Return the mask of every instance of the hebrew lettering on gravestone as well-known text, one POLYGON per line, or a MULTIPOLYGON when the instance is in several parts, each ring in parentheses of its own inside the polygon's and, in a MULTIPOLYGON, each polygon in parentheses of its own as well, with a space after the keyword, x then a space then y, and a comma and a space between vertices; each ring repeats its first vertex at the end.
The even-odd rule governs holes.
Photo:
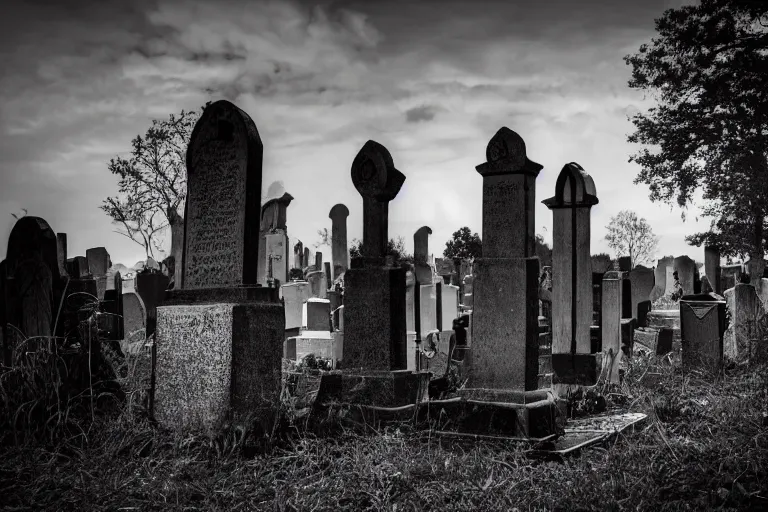
POLYGON ((185 215, 185 243, 182 266, 182 289, 197 289, 256 284, 259 240, 258 223, 246 220, 257 218, 260 212, 263 146, 254 122, 246 113, 227 101, 217 101, 206 108, 194 128, 187 152, 188 193, 185 215))

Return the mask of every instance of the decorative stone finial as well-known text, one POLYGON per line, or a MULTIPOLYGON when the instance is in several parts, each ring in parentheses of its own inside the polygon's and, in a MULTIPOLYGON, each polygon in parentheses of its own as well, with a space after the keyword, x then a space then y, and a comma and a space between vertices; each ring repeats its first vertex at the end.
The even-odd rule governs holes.
POLYGON ((589 207, 598 204, 599 201, 596 195, 596 189, 592 178, 578 163, 572 162, 565 165, 558 176, 556 183, 555 194, 552 198, 547 199, 541 202, 551 209, 556 208, 589 207))
POLYGON ((500 174, 526 173, 537 176, 543 167, 527 158, 525 143, 520 135, 506 127, 501 127, 489 142, 486 151, 487 162, 477 167, 478 172, 485 176, 500 174))

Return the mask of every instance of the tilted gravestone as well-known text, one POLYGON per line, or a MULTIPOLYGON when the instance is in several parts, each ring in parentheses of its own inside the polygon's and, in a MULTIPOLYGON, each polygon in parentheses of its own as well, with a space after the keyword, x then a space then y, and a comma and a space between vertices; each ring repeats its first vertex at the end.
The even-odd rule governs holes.
POLYGON ((373 141, 367 141, 353 161, 351 172, 353 183, 363 199, 363 232, 362 257, 352 259, 352 265, 345 275, 344 321, 345 325, 343 367, 367 370, 398 370, 407 368, 405 306, 405 269, 385 266, 385 255, 388 237, 388 212, 389 202, 394 199, 405 181, 405 176, 395 168, 391 155, 385 147, 373 141))
POLYGON ((483 178, 483 257, 474 261, 473 306, 472 365, 468 385, 474 388, 485 388, 527 391, 536 389, 538 384, 538 293, 539 261, 535 256, 535 180, 543 166, 528 159, 523 138, 504 126, 491 139, 486 149, 487 162, 477 166, 476 170, 483 178))
POLYGON ((347 218, 349 215, 349 209, 343 204, 337 204, 329 211, 329 217, 332 221, 331 239, 332 253, 333 280, 337 278, 349 268, 349 255, 347 241, 347 218))
MULTIPOLYGON (((591 207, 598 204, 594 182, 590 175, 577 163, 569 163, 564 166, 557 178, 554 196, 542 202, 553 211, 553 265, 552 288, 552 355, 553 383, 568 385, 593 385, 597 378, 597 364, 592 349, 590 329, 593 322, 593 279, 590 248, 591 207)), ((619 297, 617 307, 621 307, 621 297, 619 297)))
POLYGON ((655 284, 650 296, 650 300, 654 302, 663 296, 668 293, 668 286, 672 284, 667 282, 667 269, 672 267, 674 258, 667 256, 666 257, 659 259, 654 270, 654 280, 655 284))
POLYGON ((652 269, 639 265, 629 272, 629 280, 631 284, 631 298, 633 317, 637 319, 638 327, 647 327, 646 318, 651 309, 651 302, 650 297, 655 285, 655 271, 652 269))
POLYGON ((278 289, 257 286, 258 274, 259 222, 262 174, 262 145, 256 126, 249 116, 230 102, 217 100, 206 108, 194 128, 187 151, 188 196, 186 202, 181 288, 168 291, 162 305, 157 308, 156 345, 156 383, 153 413, 160 425, 177 429, 219 429, 227 419, 238 423, 247 415, 256 415, 264 425, 270 422, 280 394, 282 350, 285 325, 284 309, 278 298, 278 289))
POLYGON ((721 259, 719 250, 715 247, 705 246, 705 262, 704 264, 705 274, 712 289, 716 293, 722 295, 723 291, 721 288, 721 274, 720 259, 721 259))
POLYGON ((104 299, 104 292, 106 291, 107 275, 108 270, 111 266, 110 256, 104 247, 97 247, 86 250, 86 257, 89 270, 91 274, 97 283, 97 295, 100 301, 104 299))

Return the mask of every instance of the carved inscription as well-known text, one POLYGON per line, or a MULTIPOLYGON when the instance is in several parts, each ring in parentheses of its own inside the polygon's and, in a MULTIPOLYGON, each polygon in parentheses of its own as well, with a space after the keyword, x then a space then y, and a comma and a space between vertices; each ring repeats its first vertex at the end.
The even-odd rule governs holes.
POLYGON ((242 284, 243 278, 244 234, 247 160, 245 134, 235 129, 230 137, 219 137, 220 123, 211 123, 202 127, 206 132, 199 134, 199 142, 188 178, 188 206, 186 256, 184 287, 190 289, 242 284))
POLYGON ((505 258, 524 257, 526 238, 525 192, 523 188, 523 175, 504 175, 484 178, 483 195, 483 252, 485 257, 501 257, 505 258))

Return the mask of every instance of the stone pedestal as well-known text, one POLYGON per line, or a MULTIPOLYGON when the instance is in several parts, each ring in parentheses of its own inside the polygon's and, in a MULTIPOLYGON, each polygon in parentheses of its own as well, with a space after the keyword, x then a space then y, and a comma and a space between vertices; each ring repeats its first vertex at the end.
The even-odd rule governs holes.
POLYGON ((537 388, 538 362, 538 287, 539 265, 538 258, 517 259, 483 258, 475 261, 473 325, 473 359, 469 385, 473 388, 487 388, 533 390, 537 388))
POLYGON ((271 413, 279 402, 281 379, 281 361, 283 354, 284 311, 276 296, 276 290, 265 288, 242 288, 234 290, 195 290, 190 293, 169 293, 165 305, 157 308, 156 346, 156 386, 154 396, 154 417, 161 426, 178 430, 199 430, 214 432, 230 419, 238 420, 259 411, 269 411, 261 418, 262 424, 274 421, 271 413), (229 298, 224 302, 217 302, 223 298, 229 298))
POLYGON ((405 305, 406 285, 405 270, 400 268, 374 267, 350 268, 345 275, 344 320, 345 337, 344 368, 362 368, 374 370, 395 370, 407 368, 406 341, 406 309, 405 305))

